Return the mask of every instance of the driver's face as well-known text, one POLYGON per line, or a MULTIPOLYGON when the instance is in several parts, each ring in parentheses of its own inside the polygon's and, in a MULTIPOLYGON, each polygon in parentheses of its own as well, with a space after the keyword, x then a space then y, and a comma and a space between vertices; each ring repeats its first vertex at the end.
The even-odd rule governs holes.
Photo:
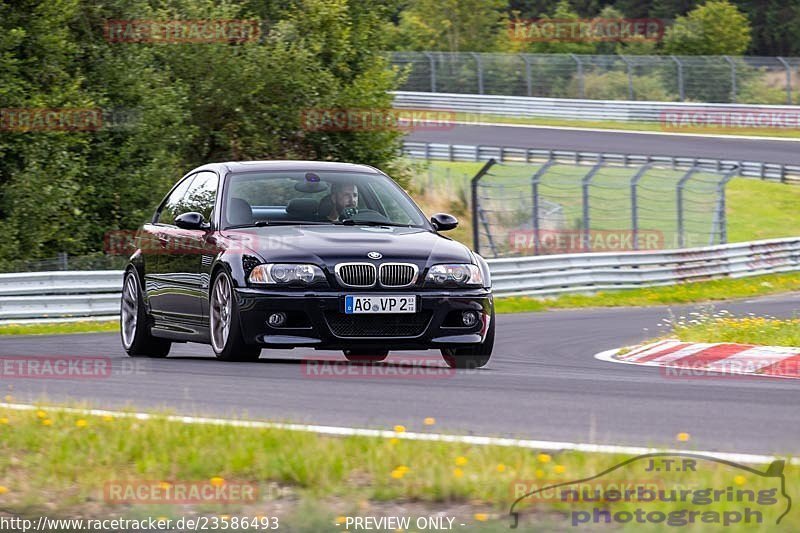
POLYGON ((340 212, 344 209, 350 207, 356 207, 356 197, 355 186, 351 184, 352 185, 343 185, 333 196, 337 211, 340 212))

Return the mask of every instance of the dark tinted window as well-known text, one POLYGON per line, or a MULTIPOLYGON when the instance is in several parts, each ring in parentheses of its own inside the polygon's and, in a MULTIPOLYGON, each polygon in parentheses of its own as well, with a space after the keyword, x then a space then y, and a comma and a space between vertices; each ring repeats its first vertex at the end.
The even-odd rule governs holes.
POLYGON ((206 221, 210 221, 216 197, 218 179, 215 173, 208 171, 204 171, 197 174, 181 202, 182 213, 189 212, 197 212, 201 213, 206 221))
POLYGON ((174 219, 184 211, 181 211, 181 203, 185 194, 194 178, 195 174, 183 180, 169 195, 163 204, 156 219, 157 223, 174 225, 174 219))

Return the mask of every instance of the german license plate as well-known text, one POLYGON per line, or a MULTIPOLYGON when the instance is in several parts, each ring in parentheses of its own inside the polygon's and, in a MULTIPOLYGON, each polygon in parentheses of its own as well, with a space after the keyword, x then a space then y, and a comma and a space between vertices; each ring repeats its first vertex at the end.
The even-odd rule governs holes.
POLYGON ((416 296, 412 295, 408 296, 391 295, 389 296, 373 296, 345 295, 345 314, 394 313, 416 313, 416 296))

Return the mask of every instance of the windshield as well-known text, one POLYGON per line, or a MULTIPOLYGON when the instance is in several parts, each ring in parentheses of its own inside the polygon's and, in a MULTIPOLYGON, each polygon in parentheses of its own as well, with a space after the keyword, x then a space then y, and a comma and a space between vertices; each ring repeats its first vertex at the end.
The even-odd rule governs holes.
POLYGON ((318 172, 296 171, 260 171, 229 174, 224 193, 223 228, 276 224, 364 224, 427 227, 424 215, 403 190, 388 177, 378 174, 324 171, 318 172))

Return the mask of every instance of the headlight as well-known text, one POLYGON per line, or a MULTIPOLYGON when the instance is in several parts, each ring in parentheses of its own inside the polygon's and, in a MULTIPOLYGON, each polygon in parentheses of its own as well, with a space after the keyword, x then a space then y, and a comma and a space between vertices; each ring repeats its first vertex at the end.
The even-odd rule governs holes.
POLYGON ((250 283, 259 284, 287 285, 292 284, 308 285, 318 281, 324 281, 325 277, 320 267, 310 264, 272 263, 258 265, 252 271, 249 276, 250 283))
POLYGON ((432 266, 429 270, 425 281, 437 284, 454 284, 462 286, 482 286, 483 280, 479 267, 471 264, 440 264, 432 266))

